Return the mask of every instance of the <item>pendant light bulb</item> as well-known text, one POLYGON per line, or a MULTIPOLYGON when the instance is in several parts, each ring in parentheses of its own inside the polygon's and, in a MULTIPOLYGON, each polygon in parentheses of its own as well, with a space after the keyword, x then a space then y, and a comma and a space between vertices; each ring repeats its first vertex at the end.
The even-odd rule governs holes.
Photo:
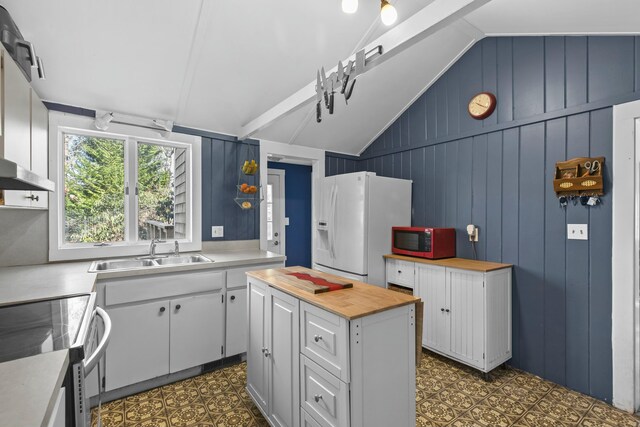
POLYGON ((358 8, 358 0, 342 0, 342 9, 344 13, 352 14, 356 12, 358 8))
POLYGON ((397 19, 397 12, 394 6, 390 4, 387 0, 381 0, 381 9, 380 14, 382 22, 387 26, 389 26, 395 23, 397 19))

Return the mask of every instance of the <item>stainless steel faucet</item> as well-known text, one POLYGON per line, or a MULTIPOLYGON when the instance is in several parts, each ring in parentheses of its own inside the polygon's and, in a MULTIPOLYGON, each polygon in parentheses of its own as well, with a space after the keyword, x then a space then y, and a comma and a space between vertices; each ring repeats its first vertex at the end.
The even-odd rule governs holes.
POLYGON ((174 246, 174 254, 175 256, 179 256, 180 251, 179 250, 179 242, 176 240, 175 239, 174 246))
POLYGON ((158 242, 157 239, 152 239, 149 249, 149 256, 151 257, 155 257, 155 253, 157 242, 158 242))

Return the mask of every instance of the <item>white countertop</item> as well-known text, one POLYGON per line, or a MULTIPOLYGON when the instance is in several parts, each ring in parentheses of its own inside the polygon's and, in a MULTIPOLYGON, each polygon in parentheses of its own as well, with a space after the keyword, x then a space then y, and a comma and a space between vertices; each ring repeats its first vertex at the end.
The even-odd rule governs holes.
MULTIPOLYGON (((287 258, 283 255, 257 249, 239 249, 241 250, 221 251, 210 251, 194 252, 190 254, 201 254, 214 261, 210 263, 199 263, 142 267, 128 269, 105 271, 101 271, 97 273, 98 280, 105 279, 128 277, 133 277, 146 275, 203 270, 208 269, 218 269, 257 264, 262 264, 282 262, 287 258)), ((183 253, 184 256, 191 253, 183 253)))
MULTIPOLYGON (((284 262, 285 256, 256 249, 218 250, 206 250, 201 253, 215 262, 209 263, 164 266, 105 272, 97 274, 87 272, 92 261, 87 261, 0 268, 0 306, 85 294, 95 290, 96 279, 133 276, 205 269, 216 269, 247 265, 284 262)), ((11 361, 0 363, 0 424, 14 427, 25 426, 43 426, 47 425, 68 365, 68 351, 57 351, 11 361)))
POLYGON ((96 275, 88 273, 89 261, 62 263, 0 268, 0 306, 48 299, 52 299, 89 293, 93 291, 95 286, 96 275))
POLYGON ((3 426, 20 427, 26 427, 47 426, 53 411, 57 397, 69 364, 68 351, 61 350, 1 363, 0 364, 0 422, 3 426))

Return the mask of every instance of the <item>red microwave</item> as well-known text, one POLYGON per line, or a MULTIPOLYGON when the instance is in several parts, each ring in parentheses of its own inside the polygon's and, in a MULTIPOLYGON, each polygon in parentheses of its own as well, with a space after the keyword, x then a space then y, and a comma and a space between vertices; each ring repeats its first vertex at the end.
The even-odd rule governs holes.
POLYGON ((392 253, 397 254, 433 259, 447 258, 456 256, 456 240, 454 228, 405 227, 392 227, 392 253))

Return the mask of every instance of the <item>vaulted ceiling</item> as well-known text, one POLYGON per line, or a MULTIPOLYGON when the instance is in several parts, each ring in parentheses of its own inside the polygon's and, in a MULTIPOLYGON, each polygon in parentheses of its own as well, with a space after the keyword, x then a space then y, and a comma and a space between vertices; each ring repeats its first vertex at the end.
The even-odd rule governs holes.
POLYGON ((45 63, 47 80, 33 82, 37 92, 46 100, 70 105, 175 121, 181 125, 222 133, 266 139, 353 154, 359 153, 444 71, 475 42, 486 35, 609 34, 640 34, 640 3, 636 0, 599 1, 595 0, 394 0, 400 18, 393 27, 385 27, 379 20, 379 1, 361 0, 357 14, 349 15, 342 13, 339 0, 320 1, 300 0, 235 0, 226 2, 207 0, 28 0, 5 0, 1 3, 12 15, 26 39, 31 40, 45 63), (446 8, 455 9, 455 4, 471 6, 454 14, 400 49, 390 58, 358 78, 349 106, 338 96, 333 116, 324 112, 322 123, 316 123, 312 88, 318 67, 329 68, 382 37, 393 46, 402 46, 401 36, 418 31, 410 19, 418 14, 440 16, 446 8))

